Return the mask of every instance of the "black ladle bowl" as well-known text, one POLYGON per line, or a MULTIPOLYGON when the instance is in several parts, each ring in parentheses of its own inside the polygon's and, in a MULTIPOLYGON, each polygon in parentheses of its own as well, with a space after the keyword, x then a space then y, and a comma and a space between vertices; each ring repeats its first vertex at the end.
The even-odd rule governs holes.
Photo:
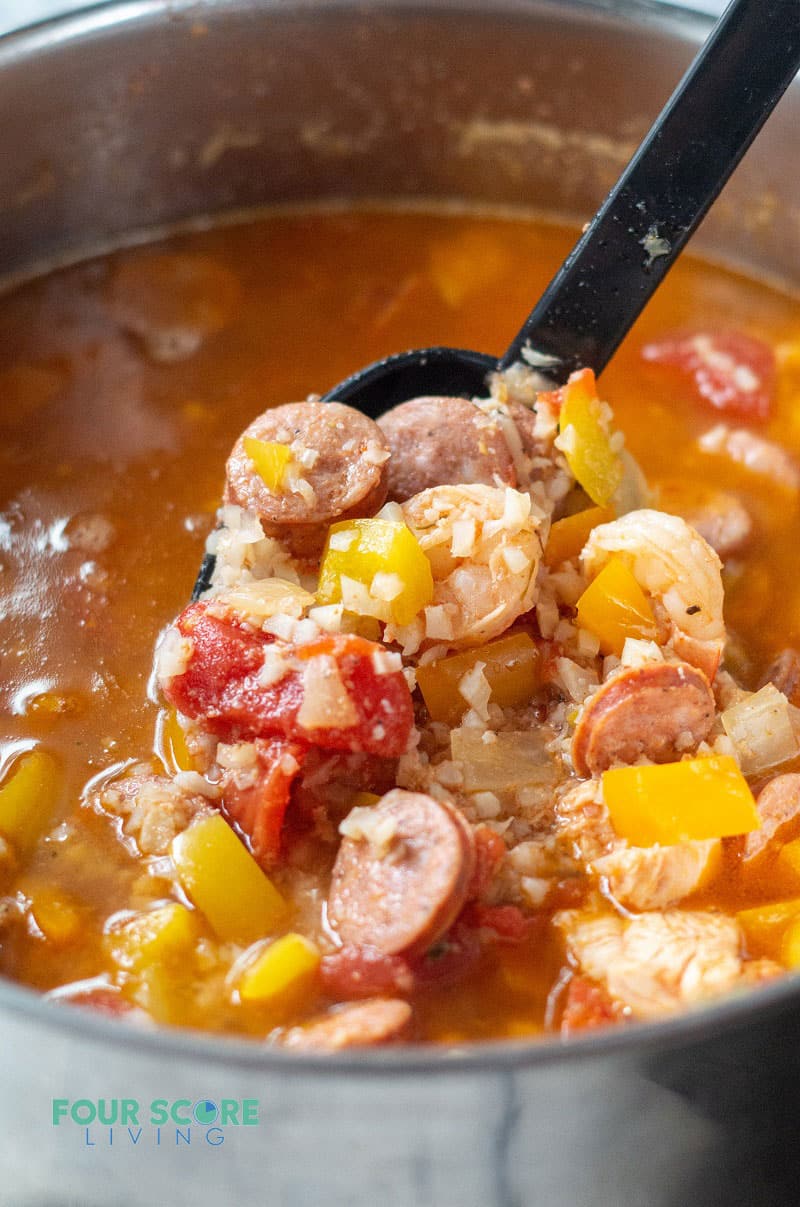
MULTIPOLYGON (((800 0, 732 0, 618 181, 501 358, 468 350, 439 347, 402 352, 377 361, 347 378, 325 394, 323 400, 344 402, 374 417, 401 402, 420 395, 478 396, 485 392, 488 375, 526 359, 556 384, 563 384, 574 370, 589 366, 599 375, 685 246, 800 67, 800 0)), ((192 595, 195 599, 209 587, 214 566, 213 556, 206 554, 192 595)))

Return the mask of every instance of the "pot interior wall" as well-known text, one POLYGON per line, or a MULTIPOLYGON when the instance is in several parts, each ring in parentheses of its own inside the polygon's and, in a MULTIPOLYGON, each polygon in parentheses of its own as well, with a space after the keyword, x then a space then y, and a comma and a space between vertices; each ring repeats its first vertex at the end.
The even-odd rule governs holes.
MULTIPOLYGON (((702 20, 644 7, 627 11, 522 0, 485 0, 483 4, 324 3, 313 6, 240 0, 224 4, 163 5, 146 0, 99 11, 0 42, 0 111, 4 116, 4 154, 0 162, 0 275, 27 273, 34 266, 113 243, 138 232, 226 211, 302 201, 347 198, 436 198, 528 207, 586 219, 608 189, 686 66, 706 28, 702 20)), ((800 119, 800 89, 787 97, 704 227, 699 242, 709 253, 779 277, 800 260, 800 212, 792 202, 791 132, 800 119)))

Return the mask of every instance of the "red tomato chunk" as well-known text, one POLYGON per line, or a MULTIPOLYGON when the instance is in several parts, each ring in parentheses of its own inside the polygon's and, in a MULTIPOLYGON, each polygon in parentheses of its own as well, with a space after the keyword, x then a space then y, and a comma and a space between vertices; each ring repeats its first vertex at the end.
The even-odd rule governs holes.
POLYGON ((202 722, 207 729, 226 742, 279 735, 327 749, 369 753, 386 757, 397 757, 405 751, 413 728, 413 705, 408 685, 401 671, 379 672, 373 655, 384 653, 382 646, 353 635, 326 636, 305 645, 293 645, 210 614, 208 604, 196 603, 185 610, 176 623, 179 634, 191 642, 191 653, 185 671, 163 685, 165 697, 183 714, 202 722), (346 697, 347 716, 343 720, 331 709, 331 725, 303 724, 303 706, 306 701, 306 670, 315 658, 326 659, 335 670, 346 697), (285 659, 285 672, 274 682, 259 680, 265 661, 265 651, 270 647, 285 659))
POLYGON ((774 399, 776 386, 776 365, 773 349, 760 340, 738 330, 714 332, 705 331, 679 332, 645 345, 642 350, 644 360, 673 371, 690 384, 695 400, 721 411, 729 412, 753 420, 764 420, 769 417, 774 399))

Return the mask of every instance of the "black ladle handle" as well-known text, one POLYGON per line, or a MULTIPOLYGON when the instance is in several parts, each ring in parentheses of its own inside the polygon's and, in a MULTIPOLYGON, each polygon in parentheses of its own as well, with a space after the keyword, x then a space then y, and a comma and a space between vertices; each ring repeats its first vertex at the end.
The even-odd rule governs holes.
POLYGON ((656 122, 578 244, 558 272, 500 362, 503 369, 519 360, 526 346, 553 362, 542 370, 562 383, 573 370, 587 365, 600 373, 712 204, 800 66, 800 0, 732 0, 656 122))

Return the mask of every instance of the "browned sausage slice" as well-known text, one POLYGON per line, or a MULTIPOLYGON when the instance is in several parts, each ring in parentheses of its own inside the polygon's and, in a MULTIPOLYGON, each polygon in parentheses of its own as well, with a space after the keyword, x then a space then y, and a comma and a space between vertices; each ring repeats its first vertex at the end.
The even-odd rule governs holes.
POLYGON ((760 868, 772 854, 777 852, 778 846, 795 837, 800 830, 800 774, 782 774, 770 781, 759 794, 756 803, 761 822, 760 828, 747 835, 744 844, 742 858, 743 865, 750 871, 760 868))
POLYGON ((378 418, 378 423, 389 443, 392 455, 389 465, 389 497, 402 502, 430 487, 451 484, 498 484, 517 485, 512 455, 498 422, 467 399, 456 397, 419 397, 400 404, 378 418))
POLYGON ((310 556, 322 549, 328 525, 337 521, 374 515, 386 499, 389 448, 381 431, 373 420, 344 404, 308 401, 277 406, 256 418, 237 441, 227 462, 225 501, 257 512, 266 534, 281 539, 297 556, 310 556), (287 485, 274 492, 267 486, 245 450, 244 441, 246 437, 291 446, 293 455, 287 485))
POLYGON ((701 671, 687 663, 651 663, 621 671, 606 682, 588 701, 582 711, 572 742, 572 759, 577 773, 582 776, 597 775, 615 763, 631 764, 642 756, 656 763, 673 761, 693 749, 708 735, 714 720, 715 702, 708 680, 701 671))
POLYGON ((761 687, 770 682, 784 694, 792 705, 800 708, 800 652, 791 647, 783 650, 770 666, 765 675, 761 687))
POLYGON ((411 1007, 404 1000, 375 998, 363 1002, 349 1003, 308 1024, 291 1028, 282 1036, 281 1045, 295 1050, 338 1051, 351 1048, 376 1046, 397 1041, 403 1038, 411 1019, 411 1007))
POLYGON ((387 954, 423 954, 449 929, 466 900, 475 862, 474 845, 470 828, 453 808, 426 795, 395 788, 373 807, 361 837, 344 837, 335 862, 328 901, 328 919, 345 944, 372 945, 387 954))

